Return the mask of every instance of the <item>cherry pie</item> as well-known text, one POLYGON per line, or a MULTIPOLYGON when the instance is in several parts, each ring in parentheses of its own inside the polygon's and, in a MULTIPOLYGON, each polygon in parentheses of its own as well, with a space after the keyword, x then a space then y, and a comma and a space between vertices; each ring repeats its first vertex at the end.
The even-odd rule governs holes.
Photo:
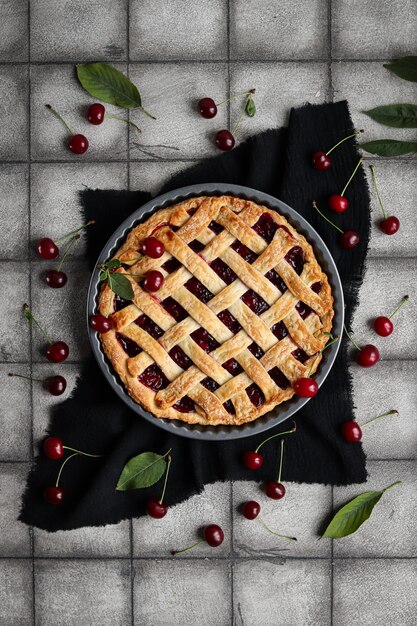
POLYGON ((292 382, 317 370, 332 324, 333 299, 327 277, 316 260, 312 247, 280 214, 256 203, 235 197, 195 197, 156 212, 144 223, 132 229, 115 256, 123 264, 116 271, 128 275, 135 297, 131 303, 114 294, 107 284, 103 285, 99 300, 99 312, 112 320, 112 330, 100 336, 104 350, 132 398, 156 417, 171 418, 204 425, 238 425, 254 420, 293 396, 292 382), (141 276, 151 270, 159 270, 164 276, 163 286, 155 293, 149 293, 141 287, 141 276), (163 243, 165 250, 159 259, 144 256, 139 252, 142 241, 151 235, 163 243))

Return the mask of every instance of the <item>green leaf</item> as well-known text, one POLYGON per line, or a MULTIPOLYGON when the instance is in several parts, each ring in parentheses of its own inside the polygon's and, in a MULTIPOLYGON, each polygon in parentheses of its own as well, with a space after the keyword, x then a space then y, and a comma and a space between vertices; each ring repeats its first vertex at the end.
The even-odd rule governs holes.
POLYGON ((372 154, 375 154, 380 156, 389 157, 399 156, 417 152, 417 142, 411 142, 388 139, 381 139, 368 142, 360 145, 362 149, 372 154))
POLYGON ((379 123, 387 126, 399 128, 417 128, 417 105, 411 104, 391 104, 393 105, 388 105, 376 107, 368 111, 363 112, 379 123))
POLYGON ((100 281, 104 281, 107 280, 108 276, 108 271, 106 270, 101 270, 99 275, 99 279, 100 281))
POLYGON ((144 452, 130 459, 124 467, 117 483, 116 490, 123 491, 148 487, 156 483, 162 476, 166 467, 166 462, 165 457, 152 452, 144 452))
POLYGON ((128 278, 122 274, 113 273, 108 275, 108 285, 113 292, 117 295, 126 300, 133 300, 134 296, 133 288, 128 278))
POLYGON ((253 99, 251 95, 247 98, 247 100, 245 106, 245 110, 246 114, 250 117, 254 117, 256 113, 256 107, 253 99))
POLYGON ((113 259, 104 264, 105 267, 108 268, 119 268, 121 265, 121 261, 118 259, 113 259))
POLYGON ((378 503, 384 492, 401 483, 397 482, 380 491, 370 491, 362 493, 351 500, 338 511, 333 518, 322 536, 336 539, 347 536, 355 532, 370 516, 374 507, 378 503))
POLYGON ((79 80, 86 91, 95 98, 108 103, 127 109, 141 108, 141 96, 136 86, 121 72, 106 63, 89 63, 91 64, 77 65, 77 75, 79 80))
POLYGON ((396 60, 389 64, 384 64, 384 67, 388 69, 395 74, 401 78, 405 80, 413 82, 417 82, 417 56, 407 56, 396 60))

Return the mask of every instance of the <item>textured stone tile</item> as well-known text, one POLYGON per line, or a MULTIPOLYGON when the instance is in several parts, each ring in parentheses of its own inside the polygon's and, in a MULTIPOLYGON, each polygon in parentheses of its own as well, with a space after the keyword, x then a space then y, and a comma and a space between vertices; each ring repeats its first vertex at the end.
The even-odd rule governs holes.
POLYGON ((417 45, 417 8, 414 0, 391 0, 387 2, 381 2, 377 0, 368 0, 360 3, 332 0, 332 49, 334 58, 359 58, 366 59, 391 57, 393 58, 412 54, 417 45))
POLYGON ((322 485, 311 485, 291 483, 286 483, 287 492, 285 498, 279 502, 273 501, 266 496, 261 485, 244 481, 233 483, 234 539, 234 550, 241 556, 298 556, 321 557, 330 556, 330 545, 317 540, 322 530, 322 520, 331 510, 331 487, 322 485), (268 532, 259 519, 251 521, 244 517, 241 510, 241 505, 249 500, 256 500, 261 506, 261 515, 269 527, 283 534, 297 537, 297 542, 287 540, 274 535, 268 532))
MULTIPOLYGON (((382 218, 382 213, 372 183, 371 173, 369 167, 365 168, 369 183, 371 195, 372 223, 371 238, 369 250, 369 256, 397 257, 402 256, 415 256, 417 249, 417 213, 415 209, 417 205, 417 189, 415 184, 416 166, 415 162, 397 161, 390 160, 384 161, 379 160, 374 163, 378 186, 384 207, 388 215, 396 215, 401 221, 399 233, 393 236, 387 236, 380 229, 378 225, 382 218)), ((371 156, 366 163, 372 163, 371 156)))
POLYGON ((227 64, 209 64, 188 63, 168 64, 130 64, 130 78, 138 87, 143 97, 143 105, 158 118, 154 122, 139 111, 131 111, 131 118, 143 129, 138 141, 130 139, 130 159, 155 158, 144 153, 143 149, 161 158, 177 159, 198 158, 219 153, 212 140, 216 131, 227 126, 227 106, 221 107, 216 117, 211 120, 205 120, 199 114, 196 107, 198 100, 205 96, 210 96, 217 102, 224 100, 227 96, 227 64))
MULTIPOLYGON (((216 483, 206 486, 202 494, 194 496, 170 509, 166 517, 160 520, 145 517, 133 520, 133 529, 134 555, 138 557, 159 556, 168 557, 173 549, 181 549, 201 539, 201 531, 203 527, 211 523, 219 524, 223 529, 225 536, 223 544, 214 549, 205 544, 200 545, 192 551, 184 553, 185 557, 203 558, 207 556, 214 557, 230 555, 231 544, 230 493, 230 483, 216 483)), ((162 488, 159 484, 156 488, 156 493, 162 488)), ((184 555, 177 555, 178 560, 184 555)))
MULTIPOLYGON (((61 238, 69 232, 79 227, 84 221, 82 217, 79 196, 79 192, 85 188, 116 189, 125 189, 127 185, 127 166, 123 163, 65 164, 32 164, 31 183, 31 229, 32 249, 34 250, 38 239, 47 236, 55 240, 61 238)), ((85 236, 81 238, 71 251, 70 256, 79 258, 85 254, 86 248, 85 236)), ((39 259, 38 255, 33 251, 33 257, 39 259)))
MULTIPOLYGON (((364 281, 360 291, 360 298, 359 305, 354 317, 353 328, 355 332, 354 337, 359 345, 370 343, 376 345, 380 351, 381 359, 415 359, 417 355, 417 302, 413 295, 417 278, 417 265, 415 259, 407 258, 368 259, 364 281), (372 322, 378 315, 390 315, 400 303, 406 293, 411 296, 409 301, 398 314, 395 318, 395 330, 389 337, 384 338, 377 335, 372 327, 372 322)), ((367 376, 368 372, 362 369, 363 377, 367 376)))
POLYGON ((89 527, 67 531, 59 531, 51 533, 34 528, 34 546, 35 556, 40 557, 130 557, 129 521, 125 521, 118 524, 99 527, 89 527))
POLYGON ((152 560, 135 562, 134 597, 134 623, 138 626, 149 624, 168 626, 175 624, 183 626, 225 626, 230 624, 231 609, 229 565, 225 561, 209 560, 177 561, 164 561, 152 560))
POLYGON ((356 127, 366 131, 361 137, 360 144, 376 139, 387 138, 394 138, 402 140, 414 140, 415 134, 414 129, 403 129, 391 128, 378 124, 362 112, 378 106, 398 102, 415 102, 415 84, 411 82, 402 80, 383 67, 383 62, 337 62, 332 64, 332 71, 335 101, 344 99, 348 99, 353 121, 356 127))
POLYGON ((23 304, 29 299, 29 269, 27 263, 7 262, 0 262, 0 277, 2 288, 2 296, 0 302, 0 318, 2 321, 2 330, 0 342, 0 360, 10 362, 25 362, 29 360, 29 331, 28 324, 23 314, 23 304))
MULTIPOLYGON (((53 341, 63 340, 67 343, 70 351, 68 361, 79 361, 86 357, 90 352, 85 315, 86 298, 90 277, 90 273, 85 262, 79 261, 69 261, 65 264, 68 281, 64 288, 58 289, 52 289, 45 283, 44 276, 46 268, 44 262, 34 263, 32 267, 32 312, 45 329, 53 341)), ((33 329, 33 360, 45 362, 44 354, 46 343, 40 333, 33 329)))
POLYGON ((399 480, 402 481, 400 485, 387 491, 376 506, 371 516, 355 534, 334 541, 334 555, 348 557, 417 557, 417 538, 415 530, 415 521, 417 514, 417 478, 415 461, 370 461, 367 466, 369 477, 366 485, 345 487, 335 487, 334 492, 335 510, 356 495, 364 491, 373 490, 378 491, 399 480))
POLYGON ((267 0, 260 0, 254 3, 243 0, 235 0, 231 4, 231 55, 232 59, 259 60, 291 59, 295 58, 300 59, 323 58, 327 53, 327 4, 318 0, 310 0, 309 2, 285 0, 274 2, 267 0))
POLYGON ((130 622, 131 609, 130 602, 130 564, 126 561, 71 560, 61 561, 37 560, 35 566, 35 587, 37 624, 44 626, 79 626, 79 624, 97 624, 108 626, 123 626, 130 622))
POLYGON ((417 609, 417 596, 415 592, 415 583, 417 575, 417 562, 413 560, 387 560, 383 559, 371 560, 356 560, 336 561, 334 569, 334 602, 333 609, 334 623, 338 626, 350 626, 356 623, 362 626, 369 626, 397 624, 403 626, 414 626, 417 609))
POLYGON ((2 5, 0 31, 0 61, 25 61, 28 57, 28 0, 2 0, 2 5))
POLYGON ((167 3, 162 0, 130 0, 130 59, 135 60, 182 60, 227 59, 227 4, 221 0, 207 0, 196 2, 185 2, 181 0, 171 0, 167 3))
MULTIPOLYGON (((111 161, 127 158, 127 124, 117 120, 105 120, 103 124, 96 126, 89 123, 86 118, 87 109, 96 100, 87 94, 78 82, 73 65, 39 65, 31 67, 31 150, 33 159, 50 161, 71 160, 81 164, 86 161, 95 160, 111 161), (47 109, 46 104, 50 104, 60 113, 74 133, 80 133, 86 136, 89 141, 89 149, 82 155, 76 155, 67 148, 69 135, 62 122, 47 109)), ((106 104, 106 112, 120 114, 120 109, 106 104)), ((127 67, 123 64, 115 64, 116 68, 124 72, 127 67)))
POLYGON ((294 626, 311 624, 330 625, 330 609, 331 595, 330 586, 331 578, 329 561, 323 560, 299 560, 271 559, 242 561, 234 566, 234 599, 235 623, 240 626, 246 625, 255 626, 294 626))
POLYGON ((0 159, 5 161, 22 160, 26 160, 28 156, 28 70, 26 66, 22 65, 7 65, 5 66, 0 66, 0 114, 2 130, 0 137, 0 159))
POLYGON ((0 465, 0 553, 1 557, 19 557, 30 556, 30 543, 29 528, 25 525, 17 520, 20 510, 21 497, 25 487, 26 477, 29 467, 27 464, 21 464, 4 463, 0 465))
POLYGON ((28 168, 26 165, 14 164, 0 165, 0 214, 7 217, 8 227, 1 230, 0 235, 0 253, 2 258, 7 259, 22 259, 27 258, 28 254, 27 237, 28 239, 28 168))
POLYGON ((190 167, 194 163, 178 162, 132 162, 130 165, 130 190, 143 190, 150 191, 153 195, 157 195, 162 186, 167 182, 176 174, 190 167))
MULTIPOLYGON (((328 87, 328 71, 325 63, 258 63, 247 64, 241 63, 231 64, 231 93, 237 93, 256 87, 255 100, 258 114, 253 118, 243 117, 235 140, 241 141, 248 136, 267 129, 278 127, 287 123, 291 107, 301 105, 306 102, 319 103, 325 99, 328 87)), ((239 117, 244 102, 244 98, 234 100, 231 104, 231 127, 235 125, 239 117)))
POLYGON ((399 410, 399 415, 386 418, 371 425, 364 430, 363 445, 368 459, 409 459, 417 457, 417 369, 415 361, 391 361, 381 363, 367 372, 355 367, 352 372, 353 380, 354 402, 357 408, 355 415, 360 424, 391 409, 399 410), (390 388, 387 396, 387 380, 390 388))
POLYGON ((126 58, 127 35, 126 17, 127 7, 127 0, 93 0, 87 3, 82 0, 71 0, 70 4, 63 2, 55 3, 52 12, 49 0, 32 0, 30 4, 31 18, 31 61, 109 61, 122 60, 126 58))
POLYGON ((31 386, 30 381, 16 377, 10 378, 7 373, 12 372, 16 374, 30 376, 30 365, 2 364, 0 368, 0 430, 1 434, 0 443, 0 460, 29 460, 30 456, 31 428, 31 405, 30 400, 31 386))
POLYGON ((0 623, 10 626, 20 626, 28 624, 32 622, 32 560, 0 560, 0 623))

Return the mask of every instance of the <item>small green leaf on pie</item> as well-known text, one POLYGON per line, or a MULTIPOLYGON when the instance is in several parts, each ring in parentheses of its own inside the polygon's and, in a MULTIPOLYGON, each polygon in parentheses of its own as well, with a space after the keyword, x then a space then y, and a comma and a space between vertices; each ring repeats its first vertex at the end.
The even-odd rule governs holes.
POLYGON ((366 114, 374 120, 381 124, 392 127, 401 128, 417 128, 417 105, 403 103, 405 104, 395 104, 380 106, 364 112, 366 114))
POLYGON ((111 268, 119 268, 121 265, 121 261, 118 259, 114 259, 112 260, 111 260, 106 263, 105 262, 105 267, 110 269, 111 268))
POLYGON ((101 281, 105 281, 108 277, 108 271, 106 270, 101 270, 99 276, 99 280, 101 281))
POLYGON ((256 113, 256 108, 252 95, 249 95, 246 102, 245 106, 245 110, 246 114, 250 117, 254 117, 256 113))
POLYGON ((417 153, 417 142, 411 142, 388 139, 381 139, 362 144, 359 146, 367 152, 381 156, 388 157, 400 156, 413 153, 417 153))
POLYGON ((405 80, 413 82, 417 82, 417 56, 407 56, 396 60, 388 64, 384 64, 384 67, 388 69, 395 74, 401 78, 405 80))
POLYGON ((144 488, 154 485, 162 476, 166 467, 166 461, 164 456, 151 452, 144 452, 130 459, 124 467, 117 483, 116 490, 121 491, 125 491, 135 489, 144 488))
POLYGON ((134 294, 132 286, 128 278, 122 274, 114 273, 109 273, 107 279, 108 285, 113 292, 117 295, 126 300, 133 300, 134 294))

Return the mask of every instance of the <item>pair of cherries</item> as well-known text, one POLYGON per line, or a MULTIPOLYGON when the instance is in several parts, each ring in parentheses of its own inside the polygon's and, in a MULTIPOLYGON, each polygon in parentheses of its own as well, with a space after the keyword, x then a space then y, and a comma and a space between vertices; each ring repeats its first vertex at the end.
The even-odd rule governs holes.
MULTIPOLYGON (((218 107, 225 104, 231 100, 241 96, 246 96, 245 111, 249 99, 251 99, 256 89, 252 89, 247 92, 236 94, 230 98, 227 99, 218 104, 210 97, 205 97, 199 100, 197 106, 199 112, 202 117, 206 119, 212 119, 217 115, 218 107)), ((235 134, 242 118, 240 117, 232 132, 226 129, 219 130, 215 135, 215 143, 218 148, 223 151, 230 151, 235 145, 235 134)))

